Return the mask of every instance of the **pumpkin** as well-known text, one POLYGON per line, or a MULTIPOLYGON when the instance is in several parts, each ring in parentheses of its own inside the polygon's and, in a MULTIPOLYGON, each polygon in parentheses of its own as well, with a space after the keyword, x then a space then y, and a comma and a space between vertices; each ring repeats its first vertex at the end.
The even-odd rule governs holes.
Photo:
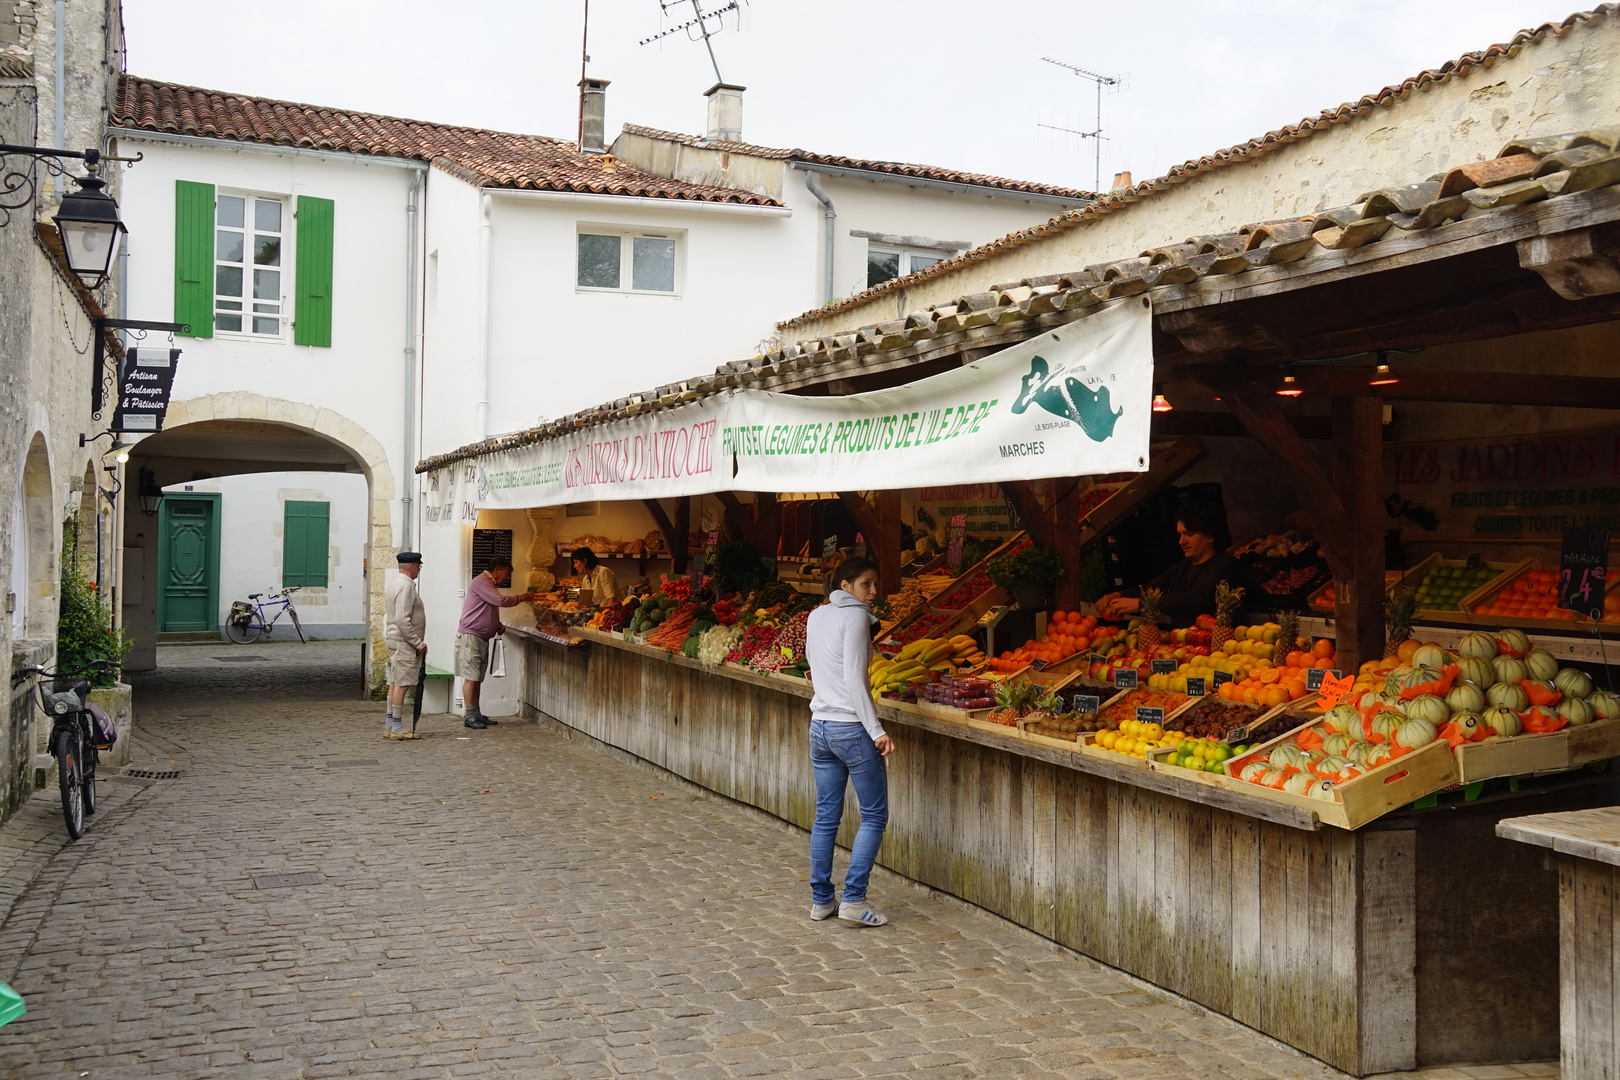
POLYGON ((1469 656, 1459 660, 1459 674, 1461 678, 1476 685, 1482 692, 1498 681, 1493 664, 1490 659, 1469 656))
POLYGON ((1335 732, 1323 737, 1323 754, 1328 758, 1344 755, 1355 741, 1350 734, 1343 732, 1335 732))
POLYGON ((1487 704, 1484 692, 1480 687, 1470 682, 1460 682, 1445 697, 1445 705, 1453 712, 1465 711, 1478 712, 1484 709, 1487 704))
POLYGON ((1243 767, 1239 774, 1240 779, 1247 782, 1259 782, 1270 767, 1265 761, 1254 761, 1243 767))
POLYGON ((1328 732, 1339 733, 1350 732, 1359 720, 1359 713, 1355 706, 1342 702, 1323 714, 1323 726, 1328 732))
POLYGON ((1599 690, 1588 697, 1588 703, 1592 706, 1595 719, 1604 720, 1620 717, 1620 697, 1608 691, 1599 690))
POLYGON ((1553 679, 1554 684, 1566 697, 1587 698, 1593 693, 1592 679, 1584 672, 1574 668, 1565 668, 1558 671, 1553 679))
POLYGON ((1531 649, 1531 644, 1527 636, 1523 631, 1513 628, 1499 630, 1496 635, 1499 653, 1517 658, 1522 657, 1531 649))
POLYGON ((1592 723, 1594 715, 1591 707, 1585 700, 1574 697, 1565 697, 1556 707, 1557 715, 1563 718, 1569 726, 1579 726, 1592 723))
POLYGON ((1305 772, 1298 772, 1288 777, 1283 784, 1283 790, 1293 795, 1305 795, 1312 784, 1320 782, 1312 774, 1305 772))
POLYGON ((1435 724, 1425 719, 1410 717, 1396 728, 1394 738, 1395 744, 1412 749, 1417 749, 1434 741, 1437 736, 1437 728, 1435 724))
POLYGON ((1530 707, 1529 698, 1523 687, 1516 682, 1501 682, 1489 688, 1486 693, 1487 705, 1492 706, 1505 706, 1521 713, 1530 707))
POLYGON ((1483 632, 1473 632, 1464 636, 1459 642, 1457 651, 1460 657, 1467 659, 1471 658, 1489 661, 1498 654, 1497 640, 1491 635, 1483 632))
POLYGON ((1436 726, 1446 722, 1453 710, 1444 699, 1434 695, 1421 695, 1406 703, 1405 714, 1410 718, 1424 720, 1436 726))
POLYGON ((1523 661, 1508 655, 1499 656, 1492 662, 1498 682, 1517 683, 1528 678, 1528 672, 1523 661))
POLYGON ((1425 644, 1412 654, 1411 664, 1415 667, 1428 667, 1438 670, 1452 661, 1449 655, 1441 646, 1431 644, 1425 644))
POLYGON ((1524 729, 1519 716, 1512 708, 1498 705, 1487 709, 1481 717, 1486 726, 1493 730, 1496 735, 1502 737, 1515 737, 1524 729))
POLYGON ((1529 676, 1532 680, 1545 681, 1551 681, 1558 672, 1558 663, 1551 653, 1543 649, 1536 648, 1529 651, 1523 659, 1529 676))
POLYGON ((1319 779, 1308 786, 1306 794, 1311 797, 1331 801, 1336 800, 1335 786, 1331 781, 1319 779))

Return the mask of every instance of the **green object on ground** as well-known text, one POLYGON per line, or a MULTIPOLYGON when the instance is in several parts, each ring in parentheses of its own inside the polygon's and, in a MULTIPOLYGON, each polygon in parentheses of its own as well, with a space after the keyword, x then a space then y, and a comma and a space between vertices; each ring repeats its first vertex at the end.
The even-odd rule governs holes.
POLYGON ((25 1012, 25 1005, 22 996, 6 984, 0 982, 0 1025, 6 1024, 20 1016, 25 1012))

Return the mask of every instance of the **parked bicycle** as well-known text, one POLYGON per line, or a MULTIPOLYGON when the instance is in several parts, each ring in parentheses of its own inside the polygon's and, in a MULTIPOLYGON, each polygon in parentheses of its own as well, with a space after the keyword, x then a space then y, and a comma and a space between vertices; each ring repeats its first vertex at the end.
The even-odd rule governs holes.
POLYGON ((41 706, 52 721, 48 750, 57 759, 64 817, 71 837, 76 840, 84 834, 84 817, 94 813, 96 805, 95 776, 100 751, 111 748, 116 739, 116 730, 107 714, 90 700, 91 680, 84 676, 117 670, 117 665, 107 661, 93 661, 82 670, 49 672, 39 665, 20 669, 16 677, 40 675, 37 691, 41 706))
POLYGON ((250 594, 249 601, 233 601, 226 627, 227 636, 235 643, 248 644, 270 637, 274 626, 284 613, 289 616, 301 642, 307 643, 298 615, 290 596, 300 587, 288 587, 266 599, 264 593, 250 594), (274 615, 267 615, 268 609, 275 609, 274 615))

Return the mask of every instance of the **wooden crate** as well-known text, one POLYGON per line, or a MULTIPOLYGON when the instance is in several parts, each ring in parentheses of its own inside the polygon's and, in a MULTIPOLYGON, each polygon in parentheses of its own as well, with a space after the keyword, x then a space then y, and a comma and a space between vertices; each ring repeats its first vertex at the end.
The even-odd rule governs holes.
MULTIPOLYGON (((1331 603, 1326 603, 1324 599, 1326 593, 1334 585, 1331 579, 1317 588, 1308 598, 1307 607, 1313 611, 1324 612, 1331 612, 1335 610, 1335 605, 1331 603)), ((1385 570, 1385 591, 1387 592, 1402 580, 1403 572, 1398 570, 1385 570)))
MULTIPOLYGON (((1591 627, 1591 623, 1584 619, 1548 619, 1493 615, 1477 611, 1529 570, 1557 570, 1534 559, 1527 559, 1516 565, 1512 571, 1498 577, 1465 597, 1462 603, 1472 625, 1495 628, 1506 625, 1526 630, 1545 630, 1569 632, 1579 632, 1580 627, 1591 627)), ((1606 576, 1606 597, 1620 587, 1620 569, 1610 568, 1606 576)))
MULTIPOLYGON (((1002 554, 1027 536, 1025 532, 1019 532, 1010 537, 979 562, 968 567, 960 568, 956 576, 948 579, 948 584, 927 595, 929 601, 955 587, 976 572, 985 569, 989 560, 1002 554)), ((905 629, 925 612, 955 616, 961 616, 972 610, 972 606, 954 611, 935 610, 930 603, 924 603, 896 625, 895 630, 905 629)), ((971 615, 974 623, 992 605, 988 605, 971 615)), ((944 564, 944 555, 928 563, 930 568, 944 564)), ((1001 592, 1005 597, 1005 591, 993 586, 991 592, 1001 592)))
POLYGON ((1503 776, 1522 776, 1564 771, 1620 755, 1620 719, 1613 719, 1542 734, 1523 734, 1509 738, 1493 738, 1477 743, 1466 743, 1454 749, 1461 784, 1503 776))
MULTIPOLYGON (((1473 618, 1467 610, 1469 601, 1486 590, 1511 580, 1534 562, 1531 558, 1512 563, 1487 561, 1482 564, 1487 568, 1497 572, 1496 576, 1461 599, 1458 611, 1419 609, 1414 612, 1414 620, 1437 620, 1455 622, 1472 622, 1473 618)), ((1433 568, 1439 566, 1466 567, 1466 560, 1444 558, 1436 552, 1421 560, 1404 574, 1408 587, 1415 590, 1433 568)))
MULTIPOLYGON (((1222 701, 1212 694, 1192 699, 1185 705, 1177 709, 1172 718, 1179 723, 1187 719, 1192 718, 1211 707, 1211 702, 1220 701, 1225 708, 1236 708, 1250 715, 1246 723, 1251 724, 1269 713, 1274 707, 1251 705, 1239 702, 1222 701)), ((1170 717, 1167 717, 1167 729, 1170 725, 1170 717)))
POLYGON ((1458 782, 1456 761, 1448 742, 1438 740, 1401 758, 1386 763, 1336 788, 1334 800, 1295 795, 1239 780, 1235 772, 1281 742, 1297 734, 1298 729, 1226 763, 1230 779, 1261 796, 1314 812, 1322 822, 1347 830, 1354 830, 1391 811, 1458 782))

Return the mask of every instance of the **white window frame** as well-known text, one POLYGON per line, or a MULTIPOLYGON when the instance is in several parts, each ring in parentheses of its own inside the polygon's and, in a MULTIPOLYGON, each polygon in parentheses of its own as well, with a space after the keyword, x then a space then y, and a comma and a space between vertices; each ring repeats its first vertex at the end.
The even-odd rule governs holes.
POLYGON ((686 230, 590 224, 581 222, 577 224, 574 250, 576 292, 615 295, 633 295, 679 299, 684 293, 684 262, 686 230), (579 285, 579 251, 578 238, 583 235, 604 236, 616 236, 620 238, 620 286, 615 288, 579 285), (633 288, 633 240, 638 237, 669 240, 674 242, 674 289, 669 291, 633 288))
MULTIPOLYGON (((904 277, 915 271, 911 267, 911 259, 916 258, 924 258, 930 260, 928 266, 950 257, 952 253, 947 251, 909 248, 890 244, 869 242, 867 249, 868 263, 867 261, 868 276, 870 271, 870 257, 875 254, 899 256, 899 271, 894 278, 904 277)), ((875 287, 875 284, 868 281, 864 288, 875 287)), ((895 280, 891 278, 883 280, 895 280)))
POLYGON ((214 336, 237 340, 273 344, 284 344, 291 340, 292 306, 292 280, 296 264, 295 241, 295 201, 289 193, 247 189, 216 188, 215 219, 212 242, 214 275, 210 280, 210 291, 213 298, 214 336), (278 332, 274 335, 255 332, 251 329, 254 316, 252 238, 258 232, 254 226, 254 202, 258 200, 273 201, 281 204, 281 256, 279 265, 281 293, 276 314, 257 313, 260 318, 275 317, 278 321, 278 332), (237 313, 219 309, 220 295, 217 291, 217 272, 222 263, 218 257, 217 238, 222 228, 234 230, 235 226, 220 226, 218 200, 225 197, 244 199, 244 228, 242 317, 244 330, 223 330, 218 327, 218 316, 237 313))

